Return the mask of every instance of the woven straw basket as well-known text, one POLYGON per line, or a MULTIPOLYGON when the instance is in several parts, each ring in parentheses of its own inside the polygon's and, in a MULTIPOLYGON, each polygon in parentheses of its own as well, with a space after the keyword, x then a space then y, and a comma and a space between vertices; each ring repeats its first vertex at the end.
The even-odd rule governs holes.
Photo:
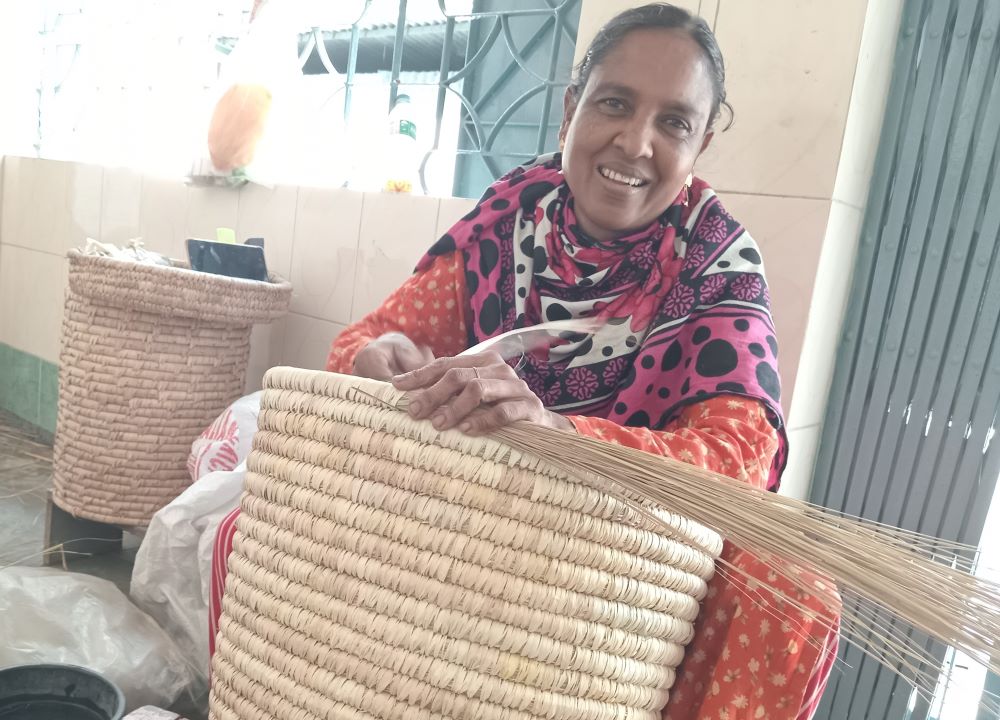
POLYGON ((292 289, 286 281, 264 283, 193 272, 187 268, 146 265, 69 251, 69 287, 65 303, 60 361, 60 390, 54 461, 54 503, 76 516, 120 525, 142 525, 190 484, 186 463, 192 441, 234 400, 244 393, 252 324, 276 319, 286 313, 292 289))
POLYGON ((641 514, 534 458, 521 454, 492 439, 470 438, 453 431, 441 433, 394 408, 401 395, 385 384, 327 373, 278 368, 268 374, 229 570, 215 655, 210 716, 216 720, 304 720, 316 718, 419 720, 442 718, 603 720, 607 718, 659 719, 722 544, 718 535, 680 517, 657 511, 675 531, 668 537, 643 529, 641 514))

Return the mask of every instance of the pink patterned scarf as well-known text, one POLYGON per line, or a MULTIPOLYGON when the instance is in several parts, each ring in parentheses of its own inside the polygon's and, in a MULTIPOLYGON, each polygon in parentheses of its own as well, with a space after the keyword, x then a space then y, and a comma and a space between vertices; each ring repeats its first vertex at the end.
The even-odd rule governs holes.
POLYGON ((465 266, 470 314, 469 346, 508 331, 550 320, 597 316, 607 322, 594 336, 570 336, 548 352, 528 355, 521 364, 520 374, 548 408, 564 413, 608 418, 622 425, 662 429, 688 404, 722 393, 749 397, 763 402, 781 439, 768 486, 775 490, 786 460, 787 442, 781 410, 776 341, 760 254, 750 235, 724 210, 712 189, 699 179, 648 228, 605 243, 588 237, 576 223, 573 197, 561 171, 561 156, 555 153, 515 169, 488 188, 477 206, 436 242, 417 267, 424 270, 437 256, 461 250, 465 266))

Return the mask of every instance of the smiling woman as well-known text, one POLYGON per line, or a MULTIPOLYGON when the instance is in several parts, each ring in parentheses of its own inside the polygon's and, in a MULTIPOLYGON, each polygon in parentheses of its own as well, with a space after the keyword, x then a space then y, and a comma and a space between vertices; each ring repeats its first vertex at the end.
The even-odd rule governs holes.
MULTIPOLYGON (((629 29, 628 42, 612 43, 612 34, 606 31, 597 40, 598 50, 587 53, 576 81, 566 90, 562 137, 564 154, 563 167, 569 186, 573 189, 581 230, 602 241, 619 234, 622 228, 637 229, 649 225, 678 197, 697 160, 713 138, 712 126, 721 101, 713 81, 713 56, 683 27, 676 29, 629 29)), ((615 31, 620 39, 624 30, 615 31)))
MULTIPOLYGON (((378 309, 340 335, 331 350, 327 369, 387 380, 409 393, 409 413, 436 426, 480 436, 516 421, 551 426, 685 461, 772 490, 777 488, 787 452, 777 369, 777 348, 760 254, 749 233, 724 209, 707 182, 692 176, 697 158, 709 143, 725 99, 725 73, 721 53, 707 24, 679 8, 656 3, 621 13, 599 32, 566 93, 561 134, 563 150, 512 170, 488 189, 477 206, 429 249, 413 276, 378 309), (572 318, 598 318, 600 329, 590 336, 569 336, 550 349, 526 353, 513 368, 495 354, 458 355, 468 348, 512 329, 572 318)), ((724 560, 763 582, 752 590, 726 573, 713 578, 684 662, 663 712, 668 719, 767 717, 773 720, 811 718, 834 660, 838 632, 808 612, 788 608, 778 623, 768 587, 798 597, 800 592, 771 577, 766 563, 727 545, 724 560)), ((233 519, 223 524, 220 557, 227 553, 233 519)))

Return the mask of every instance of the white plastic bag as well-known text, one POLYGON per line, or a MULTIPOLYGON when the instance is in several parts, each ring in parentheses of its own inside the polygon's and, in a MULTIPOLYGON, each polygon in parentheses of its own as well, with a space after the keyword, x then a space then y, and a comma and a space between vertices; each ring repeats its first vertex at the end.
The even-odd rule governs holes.
POLYGON ((148 704, 169 708, 192 683, 194 668, 190 658, 185 657, 172 640, 151 618, 134 606, 113 583, 96 577, 54 569, 13 567, 0 572, 0 666, 45 663, 65 663, 89 668, 105 676, 123 691, 128 709, 148 704))
POLYGON ((207 687, 209 654, 208 649, 208 603, 211 569, 211 559, 216 529, 223 518, 238 506, 246 469, 241 465, 235 471, 210 473, 192 486, 154 516, 137 555, 132 577, 130 594, 134 602, 158 622, 196 666, 194 693, 198 695, 207 687))
POLYGON ((211 576, 211 561, 217 527, 223 518, 238 506, 245 473, 244 461, 250 451, 259 413, 261 392, 238 399, 193 443, 189 466, 193 482, 181 495, 154 515, 137 554, 129 592, 133 601, 156 620, 195 664, 195 684, 191 691, 197 696, 207 690, 208 670, 208 605, 211 576))
POLYGON ((231 471, 248 456, 256 429, 262 392, 257 392, 237 400, 218 417, 193 443, 188 462, 188 468, 193 484, 210 472, 222 471, 231 471))

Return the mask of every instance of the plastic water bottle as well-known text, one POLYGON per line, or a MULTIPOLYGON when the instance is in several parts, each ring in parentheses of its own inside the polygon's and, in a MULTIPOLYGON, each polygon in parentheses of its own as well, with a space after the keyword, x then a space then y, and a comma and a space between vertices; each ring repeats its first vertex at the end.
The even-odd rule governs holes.
POLYGON ((419 186, 416 137, 416 125, 412 118, 412 107, 409 95, 400 94, 389 114, 389 130, 386 151, 386 163, 387 175, 383 189, 390 192, 412 193, 419 186))

